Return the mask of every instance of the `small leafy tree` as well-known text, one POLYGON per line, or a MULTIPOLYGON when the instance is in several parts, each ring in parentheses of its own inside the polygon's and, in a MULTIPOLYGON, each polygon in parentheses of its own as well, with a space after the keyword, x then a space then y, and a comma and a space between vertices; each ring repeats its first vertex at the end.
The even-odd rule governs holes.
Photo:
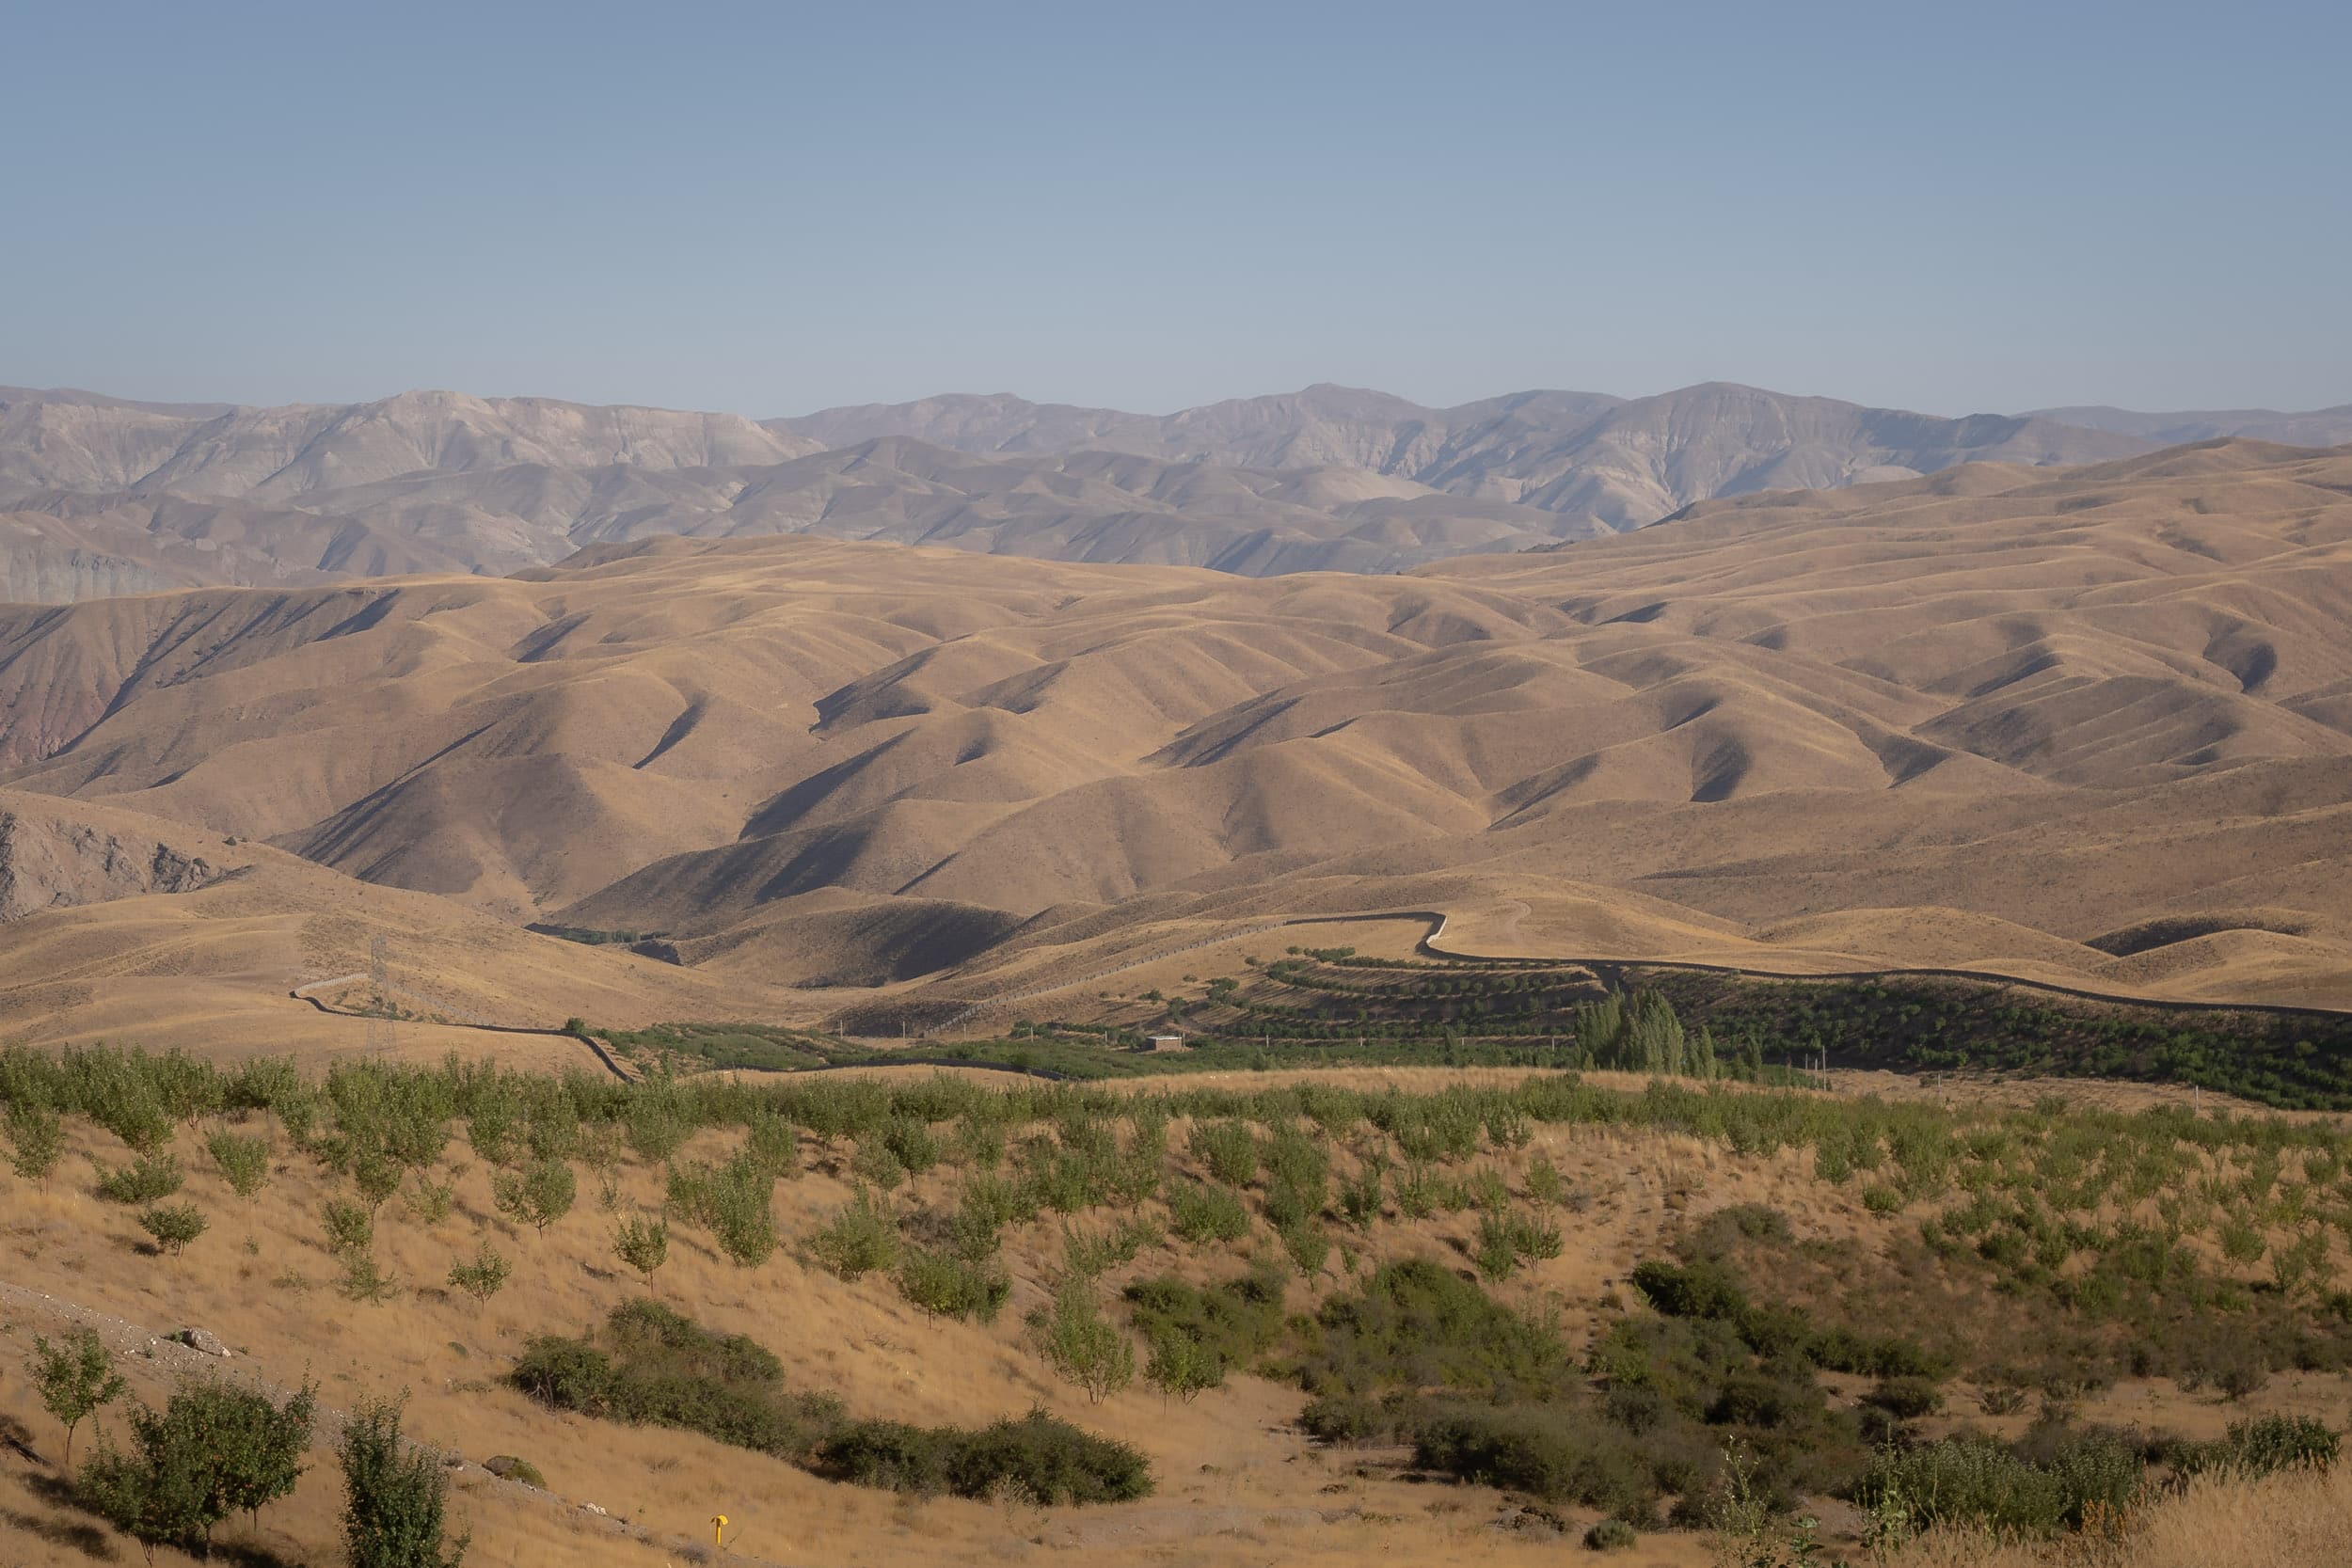
POLYGON ((453 1178, 435 1181, 425 1171, 418 1170, 412 1183, 403 1196, 404 1203, 416 1217, 429 1225, 437 1225, 447 1219, 454 1205, 456 1185, 453 1178))
POLYGON ((924 1309, 929 1320, 944 1314, 959 1321, 977 1316, 983 1323, 993 1321, 1009 1293, 1009 1282, 1003 1274, 986 1263, 966 1259, 948 1250, 911 1248, 905 1252, 897 1274, 900 1291, 909 1301, 924 1309))
POLYGON ((259 1136, 224 1131, 214 1132, 207 1140, 206 1150, 237 1197, 249 1202, 255 1198, 269 1180, 269 1151, 267 1142, 259 1136))
POLYGON ((113 1355, 94 1330, 76 1329, 56 1345, 39 1336, 34 1340, 33 1377, 44 1409, 64 1425, 66 1435, 66 1465, 71 1466, 73 1436, 77 1425, 98 1409, 119 1399, 127 1390, 124 1381, 114 1370, 113 1355))
POLYGON ((20 1179, 44 1183, 63 1152, 65 1139, 62 1118, 56 1111, 40 1105, 18 1104, 9 1111, 6 1128, 12 1147, 11 1168, 20 1179))
POLYGON ((259 1509, 292 1493, 304 1468, 301 1460, 309 1446, 316 1412, 316 1386, 307 1380, 283 1408, 273 1407, 265 1398, 242 1391, 226 1391, 234 1440, 228 1447, 233 1461, 225 1479, 224 1498, 233 1510, 244 1511, 257 1527, 259 1509))
POLYGON ((740 1267, 758 1267, 772 1255, 778 1241, 771 1207, 774 1178, 765 1166, 744 1153, 715 1173, 707 1194, 707 1219, 723 1250, 740 1267))
POLYGON ((616 1209, 620 1200, 619 1179, 619 1158, 623 1142, 622 1130, 617 1121, 600 1120, 585 1126, 580 1139, 581 1157, 596 1179, 598 1205, 609 1213, 616 1209))
POLYGON ((744 1152, 747 1157, 768 1174, 771 1179, 798 1177, 802 1174, 798 1134, 792 1124, 781 1117, 769 1114, 755 1117, 749 1121, 744 1152))
POLYGON ((478 1302, 485 1302, 501 1288, 511 1275, 511 1263, 485 1241, 480 1245, 473 1259, 454 1265, 449 1271, 448 1279, 451 1286, 464 1291, 478 1302))
POLYGON ((457 1568, 468 1544, 467 1536, 446 1542, 447 1472, 437 1453, 406 1448, 401 1437, 401 1404, 395 1402, 362 1404, 344 1430, 340 1455, 347 1497, 342 1517, 350 1568, 457 1568))
POLYGON ((529 1224, 543 1235, 546 1228, 569 1212, 576 1198, 577 1181, 569 1164, 560 1160, 539 1158, 517 1172, 502 1172, 494 1180, 494 1200, 499 1211, 519 1223, 529 1224))
POLYGON ((383 1270, 372 1251, 361 1250, 345 1254, 343 1275, 340 1287, 348 1299, 376 1305, 389 1299, 396 1292, 392 1282, 383 1270))
POLYGON ((360 1155, 353 1163, 352 1175, 355 1185, 371 1216, 398 1192, 405 1173, 404 1167, 387 1153, 372 1151, 360 1155))
POLYGON ((631 1094, 626 1113, 625 1136, 630 1148, 644 1160, 659 1162, 672 1158, 692 1132, 693 1122, 683 1094, 667 1076, 658 1076, 631 1094))
POLYGON ((177 1257, 186 1244, 200 1236, 208 1227, 205 1217, 192 1203, 173 1203, 151 1205, 140 1215, 140 1225, 160 1247, 177 1257))
POLYGON ((330 1199, 323 1207, 322 1219, 331 1251, 347 1256, 367 1252, 373 1242, 373 1219, 370 1212, 358 1205, 337 1199, 330 1199))
POLYGON ((120 1450, 102 1433, 97 1451, 76 1480, 76 1490, 85 1504, 138 1543, 151 1568, 158 1545, 200 1543, 221 1515, 205 1515, 200 1486, 181 1455, 168 1455, 160 1465, 144 1453, 120 1450))
POLYGON ((140 1543, 151 1561, 157 1544, 177 1544, 208 1555, 212 1528, 231 1512, 245 1512, 258 1519, 259 1509, 293 1491, 315 1415, 315 1386, 307 1384, 281 1410, 260 1394, 206 1380, 176 1391, 161 1413, 135 1405, 130 1417, 132 1447, 121 1450, 104 1438, 80 1479, 80 1491, 95 1509, 140 1543))
POLYGON ((501 1076, 480 1085, 475 1092, 468 1118, 469 1142, 477 1155, 491 1165, 504 1165, 512 1157, 522 1133, 523 1109, 509 1079, 501 1076))
POLYGON ((1244 1186, 1257 1176, 1260 1151, 1248 1125, 1237 1120, 1200 1122, 1192 1129, 1190 1146, 1216 1180, 1233 1187, 1244 1186))
POLYGON ((1221 1386, 1226 1371, 1223 1357, 1216 1351, 1189 1334, 1171 1328, 1152 1335, 1144 1374, 1148 1382, 1167 1396, 1189 1404, 1201 1391, 1221 1386))
POLYGON ((1091 1402, 1098 1403, 1131 1384, 1136 1370, 1134 1347, 1127 1335, 1104 1314, 1089 1283, 1074 1278, 1061 1287, 1050 1307, 1041 1307, 1031 1320, 1043 1354, 1063 1376, 1085 1389, 1091 1402))
POLYGON ((809 1240, 810 1249, 822 1265, 844 1280, 854 1280, 867 1272, 890 1268, 898 1259, 899 1243, 895 1219, 885 1202, 862 1186, 855 1188, 851 1200, 809 1240))
POLYGON ((625 1264, 639 1274, 650 1290, 654 1275, 667 1259, 667 1221, 658 1217, 635 1217, 623 1222, 615 1233, 614 1247, 616 1254, 625 1264))

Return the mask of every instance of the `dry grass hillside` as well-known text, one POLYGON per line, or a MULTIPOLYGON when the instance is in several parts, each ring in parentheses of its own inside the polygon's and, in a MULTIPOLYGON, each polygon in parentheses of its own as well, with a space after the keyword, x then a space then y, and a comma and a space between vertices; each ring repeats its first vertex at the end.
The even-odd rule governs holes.
POLYGON ((0 790, 0 1038, 47 1044, 126 1038, 192 1048, 221 1061, 291 1053, 316 1066, 358 1055, 369 1042, 367 1022, 294 999, 298 987, 335 1006, 370 1004, 372 945, 381 938, 392 955, 393 1006, 415 1022, 396 1042, 402 1056, 436 1061, 447 1050, 555 1069, 590 1061, 579 1042, 494 1032, 471 1026, 550 1028, 580 1013, 621 1025, 692 1016, 775 1016, 794 1011, 794 997, 618 950, 593 949, 530 932, 443 898, 358 881, 278 849, 115 809, 0 790))
MULTIPOLYGON (((0 1215, 0 1532, 21 1563, 76 1568, 133 1553, 56 1480, 62 1437, 21 1370, 35 1338, 95 1327, 148 1404, 223 1366, 153 1338, 193 1324, 222 1336, 229 1375, 282 1390, 316 1379, 327 1419, 294 1496, 219 1532, 232 1562, 336 1560, 335 1419, 364 1400, 405 1392, 408 1433, 457 1456, 453 1506, 480 1560, 523 1567, 686 1561, 722 1512, 736 1564, 1057 1561, 1177 1564, 1553 1561, 1611 1508, 1644 1521, 1633 1564, 1720 1562, 1730 1513, 1669 1512, 1652 1482, 1571 1472, 1499 1487, 1443 1478, 1398 1438, 1310 1439, 1299 1373, 1325 1341, 1281 1316, 1330 1312, 1383 1269, 1429 1259, 1562 1344, 1544 1374, 1550 1407, 1609 1416, 1581 1440, 1631 1445, 1661 1416, 1623 1389, 1726 1375, 1673 1310, 1652 1311, 1629 1281, 1640 1263, 1712 1259, 1755 1294, 1845 1336, 1927 1333, 1939 1397, 1900 1422, 1907 1445, 1973 1433, 2020 1444, 2122 1432, 2185 1475, 2195 1449, 2260 1416, 2337 1424, 2351 1388, 2325 1294, 2341 1281, 2342 1133, 2327 1124, 2192 1124, 2054 1107, 1940 1113, 1817 1096, 1647 1087, 1636 1077, 1417 1073, 1257 1077, 1178 1099, 1000 1095, 1001 1083, 883 1072, 755 1100, 590 1101, 585 1122, 523 1082, 524 1122, 494 1146, 488 1085, 474 1081, 471 1115, 404 1161, 361 1242, 329 1227, 359 1177, 333 1165, 381 1134, 382 1078, 354 1071, 319 1093, 277 1085, 274 1112, 224 1102, 135 1141, 176 1161, 177 1193, 211 1222, 183 1251, 149 1243, 136 1207, 100 1196, 99 1180, 138 1164, 139 1148, 69 1111, 61 1157, 44 1175, 8 1177, 0 1215), (1155 1482, 1149 1497, 1081 1506, 898 1493, 828 1479, 807 1460, 550 1407, 509 1382, 536 1336, 582 1334, 646 1289, 614 1255, 616 1226, 659 1212, 671 1225, 652 1293, 704 1324, 775 1350, 790 1388, 836 1398, 851 1418, 974 1426, 1038 1407, 1143 1454, 1155 1482), (1218 1385, 1172 1400, 1142 1375, 1097 1399, 1055 1368, 1033 1318, 1075 1283, 1132 1338, 1149 1334, 1130 1284, 1231 1281, 1279 1258, 1275 1306, 1218 1385), (985 1265, 1004 1285, 1001 1310, 932 1315, 888 1262, 850 1269, 829 1237, 868 1192, 882 1192, 898 1258, 945 1247, 958 1213, 1026 1191, 1029 1210, 992 1230, 985 1265), (2242 1228, 2284 1260, 2318 1235, 2317 1270, 2220 1308, 2187 1293, 2145 1323, 2137 1296, 2060 1311, 2047 1296, 2128 1258, 2135 1226, 2163 1212, 2185 1237, 2182 1267, 2217 1291, 2269 1277, 2232 1239, 2242 1228), (755 1252, 693 1212, 675 1174, 743 1168, 740 1116, 766 1104, 804 1125, 754 1171, 773 1230, 755 1252), (1938 1228, 2049 1223, 2025 1180, 2069 1224, 2063 1270, 2006 1250, 1921 1246, 1938 1228), (539 1229, 497 1196, 542 1146, 569 1148, 578 1200, 539 1229), (241 1198, 215 1148, 223 1133, 267 1147, 262 1184, 241 1198), (1181 1205, 1230 1189, 1240 1232, 1197 1234, 1181 1205), (488 1248, 511 1270, 480 1300, 449 1273, 488 1248), (502 1485, 482 1466, 509 1454, 534 1467, 535 1486, 502 1485), (910 1137, 925 1150, 914 1174, 874 1163, 910 1137), (1317 1193, 1305 1218, 1275 1219, 1293 1182, 1317 1193), (1219 1133, 1241 1137, 1248 1172, 1224 1167, 1219 1133), (1531 1226, 1496 1261, 1490 1230, 1531 1226)), ((1761 1444, 1834 1552, 1852 1558, 1866 1519, 1826 1487, 1872 1452, 1860 1440, 1887 1380, 1772 1364, 1819 1409, 1807 1419, 1706 1415, 1646 1460, 1694 1505, 1721 1493, 1724 1444, 1761 1444)), ((2201 1560, 2318 1566, 2348 1505, 2341 1472, 2135 1491, 2127 1528, 2146 1553, 2104 1560, 2185 1565, 2182 1541, 2221 1520, 2247 1555, 2201 1560)), ((2016 1561, 1997 1543, 1947 1531, 1886 1560, 1913 1564, 2016 1561)), ((19 1109, 46 1091, 11 1071, 19 1109)))
MULTIPOLYGON (((1101 951, 1140 955, 1293 916, 1434 910, 1461 951, 1704 958, 1784 968, 1957 965, 2160 996, 2352 1003, 2352 912, 2343 896, 2352 814, 2352 457, 2225 441, 2057 474, 1981 465, 1899 483, 1704 503, 1666 525, 1542 554, 1454 562, 1401 577, 1238 578, 1184 569, 1050 563, 794 538, 612 545, 513 578, 429 578, 333 588, 196 591, 0 612, 0 783, 65 813, 100 806, 149 819, 115 837, 267 863, 272 885, 302 883, 301 859, 343 875, 285 895, 296 903, 407 889, 453 930, 470 916, 663 937, 687 968, 584 949, 560 956, 604 988, 568 1003, 525 980, 498 1019, 641 1018, 707 984, 710 1006, 762 1017, 760 987, 905 983, 954 965, 968 991, 1005 991, 1013 973, 1086 972, 1101 951)), ((100 926, 176 931, 182 905, 270 898, 231 885, 190 895, 98 878, 123 899, 60 912, 19 872, 11 951, 100 926)))

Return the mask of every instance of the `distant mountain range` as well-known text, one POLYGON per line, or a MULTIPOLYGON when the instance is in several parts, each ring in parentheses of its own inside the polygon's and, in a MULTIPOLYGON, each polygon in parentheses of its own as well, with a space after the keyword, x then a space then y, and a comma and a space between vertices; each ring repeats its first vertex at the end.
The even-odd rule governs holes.
POLYGON ((1700 499, 1776 488, 1830 489, 1984 461, 2044 467, 2112 459, 2179 440, 2241 433, 2307 446, 2352 440, 2352 407, 2308 414, 2137 414, 2103 408, 1947 419, 1710 383, 1646 399, 1534 390, 1439 410, 1378 392, 1326 386, 1153 416, 987 396, 953 396, 778 420, 421 390, 367 404, 274 407, 142 403, 81 391, 0 388, 0 598, 51 603, 171 587, 311 582, 421 572, 502 573, 559 562, 585 546, 665 534, 719 537, 792 533, 930 544, 1066 561, 1205 565, 1251 576, 1311 569, 1390 572, 1449 555, 1506 552, 1640 527, 1700 499))

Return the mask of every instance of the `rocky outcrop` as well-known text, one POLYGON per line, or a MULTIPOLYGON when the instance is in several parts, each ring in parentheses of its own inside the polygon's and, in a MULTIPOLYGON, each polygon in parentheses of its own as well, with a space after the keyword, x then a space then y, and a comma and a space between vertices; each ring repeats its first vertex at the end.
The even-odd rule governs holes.
POLYGON ((125 839, 86 824, 0 809, 0 924, 48 911, 149 894, 175 894, 195 891, 218 879, 225 873, 199 856, 189 855, 158 840, 125 839))

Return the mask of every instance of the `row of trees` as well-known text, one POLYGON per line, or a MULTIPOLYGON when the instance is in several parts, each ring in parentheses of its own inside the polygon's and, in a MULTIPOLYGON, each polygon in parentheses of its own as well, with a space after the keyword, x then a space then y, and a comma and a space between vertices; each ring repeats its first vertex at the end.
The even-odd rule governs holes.
MULTIPOLYGON (((257 1526, 260 1510, 291 1494, 302 1473, 317 1413, 316 1386, 307 1383, 280 1405, 257 1392, 207 1377, 174 1391, 160 1412, 134 1401, 127 1415, 128 1445, 119 1445, 103 1431, 73 1484, 81 1502, 137 1542, 151 1564, 158 1545, 179 1546, 209 1557, 214 1530, 222 1520, 242 1512, 257 1526)), ((437 1454, 402 1441, 400 1404, 395 1402, 365 1404, 346 1422, 339 1448, 345 1486, 344 1530, 352 1568, 456 1568, 466 1539, 446 1542, 446 1473, 437 1454)), ((80 1425, 128 1393, 112 1354, 94 1331, 81 1328, 56 1344, 37 1336, 30 1370, 43 1406, 66 1431, 65 1466, 71 1471, 73 1437, 80 1425)))

